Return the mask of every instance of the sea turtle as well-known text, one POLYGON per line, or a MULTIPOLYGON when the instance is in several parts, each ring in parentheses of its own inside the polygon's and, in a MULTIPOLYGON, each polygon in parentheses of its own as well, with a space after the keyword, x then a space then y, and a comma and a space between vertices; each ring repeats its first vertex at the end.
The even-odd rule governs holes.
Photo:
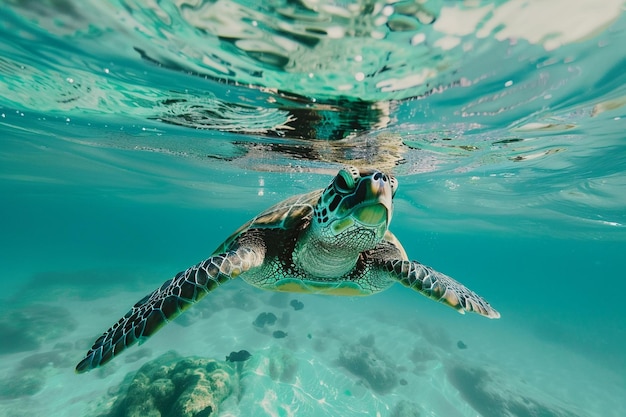
POLYGON ((135 304, 130 311, 96 340, 84 358, 76 367, 77 372, 82 373, 105 364, 135 342, 144 340, 206 295, 228 281, 239 276, 249 284, 265 290, 355 296, 371 295, 386 289, 398 282, 428 297, 452 307, 460 312, 471 311, 490 318, 499 318, 499 314, 487 301, 455 280, 416 261, 409 260, 404 249, 396 238, 388 229, 392 216, 392 200, 399 186, 396 178, 378 170, 346 167, 339 172, 325 189, 292 197, 269 208, 238 229, 205 260, 181 272, 135 304))

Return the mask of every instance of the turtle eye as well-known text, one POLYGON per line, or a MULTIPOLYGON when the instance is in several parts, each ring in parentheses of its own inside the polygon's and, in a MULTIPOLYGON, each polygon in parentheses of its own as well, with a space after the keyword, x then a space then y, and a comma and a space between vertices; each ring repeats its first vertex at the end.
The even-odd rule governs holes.
POLYGON ((335 190, 341 193, 350 193, 354 188, 355 184, 353 176, 345 170, 341 170, 336 177, 334 183, 335 190))
POLYGON ((398 182, 396 178, 392 176, 389 176, 391 188, 392 190, 392 197, 396 195, 395 194, 398 188, 398 182))

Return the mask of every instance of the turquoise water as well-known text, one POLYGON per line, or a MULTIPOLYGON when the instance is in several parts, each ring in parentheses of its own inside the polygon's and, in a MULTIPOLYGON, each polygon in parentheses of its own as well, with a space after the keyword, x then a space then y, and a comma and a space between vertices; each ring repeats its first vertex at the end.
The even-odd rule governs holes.
POLYGON ((127 1, 48 1, 4 1, 0 6, 0 299, 5 310, 0 320, 0 416, 112 416, 135 415, 308 416, 626 416, 626 320, 622 309, 626 263, 626 53, 624 1, 327 2, 127 1), (367 298, 265 293, 235 280, 209 296, 141 346, 132 348, 101 369, 77 376, 73 370, 95 339, 140 299, 170 277, 204 258, 239 226, 265 208, 288 197, 326 186, 342 164, 377 167, 397 176, 399 185, 391 227, 411 257, 450 275, 484 296, 503 316, 498 320, 459 314, 399 286, 367 298), (209 361, 226 373, 226 386, 196 393, 196 412, 182 413, 173 397, 157 397, 168 386, 180 394, 177 378, 149 376, 150 369, 182 363, 195 373, 209 361), (253 357, 239 365, 223 362, 224 357, 245 348, 253 357), (252 324, 263 311, 277 315, 277 323, 261 328, 252 324), (163 414, 148 414, 147 403, 160 403, 163 414), (294 298, 305 305, 300 311, 290 306, 294 298))

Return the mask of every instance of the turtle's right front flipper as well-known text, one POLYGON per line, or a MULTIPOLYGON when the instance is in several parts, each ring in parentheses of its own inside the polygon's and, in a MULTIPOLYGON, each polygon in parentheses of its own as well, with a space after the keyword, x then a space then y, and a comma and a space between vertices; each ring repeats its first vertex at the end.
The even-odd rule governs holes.
POLYGON ((221 284, 262 263, 262 255, 253 250, 241 248, 237 250, 214 256, 176 275, 176 277, 167 281, 159 288, 136 303, 129 312, 97 339, 82 361, 76 366, 76 373, 82 373, 103 365, 135 343, 151 336, 164 325, 178 316, 190 306, 202 298, 221 284))

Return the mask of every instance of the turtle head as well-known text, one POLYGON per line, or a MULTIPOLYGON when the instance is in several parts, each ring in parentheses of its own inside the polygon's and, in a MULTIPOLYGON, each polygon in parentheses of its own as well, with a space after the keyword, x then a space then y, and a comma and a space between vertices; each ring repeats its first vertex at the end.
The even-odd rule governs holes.
POLYGON ((322 194, 314 210, 312 229, 320 243, 337 244, 357 249, 361 251, 372 248, 382 240, 391 220, 393 207, 392 200, 396 192, 398 183, 395 177, 374 169, 359 169, 352 167, 346 167, 339 172, 322 194))

